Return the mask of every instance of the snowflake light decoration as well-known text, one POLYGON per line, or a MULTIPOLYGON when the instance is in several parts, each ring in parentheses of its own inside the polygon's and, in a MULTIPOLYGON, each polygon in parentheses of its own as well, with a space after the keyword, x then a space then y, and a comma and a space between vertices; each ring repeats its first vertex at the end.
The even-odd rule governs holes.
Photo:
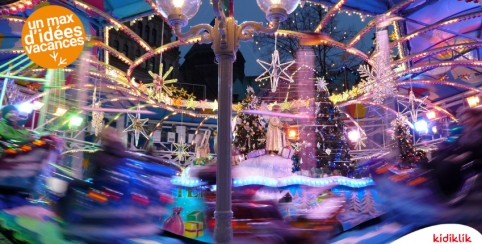
POLYGON ((366 147, 365 140, 367 140, 367 138, 364 133, 360 133, 360 130, 359 132, 360 136, 356 142, 355 143, 355 148, 358 150, 362 150, 362 147, 366 147))
POLYGON ((376 51, 373 55, 374 59, 374 64, 370 70, 369 65, 360 65, 359 70, 360 76, 363 80, 359 87, 362 89, 364 93, 371 94, 374 102, 378 104, 382 104, 385 98, 393 96, 396 94, 396 90, 393 84, 393 76, 392 78, 393 71, 390 66, 391 61, 390 54, 390 50, 388 40, 388 30, 383 29, 376 32, 376 51))
MULTIPOLYGON (((386 76, 390 75, 382 75, 382 72, 378 72, 376 65, 371 70, 369 65, 360 65, 360 67, 358 70, 363 80, 359 86, 363 93, 372 94, 373 101, 378 104, 382 104, 385 98, 390 97, 395 95, 396 90, 392 83, 392 79, 386 76)), ((387 72, 391 74, 393 72, 389 71, 387 72)))
POLYGON ((173 143, 175 149, 173 153, 173 154, 177 156, 175 160, 184 161, 189 155, 189 153, 187 151, 187 150, 190 146, 190 144, 188 143, 184 143, 184 140, 182 139, 181 138, 180 143, 173 143))
POLYGON ((272 55, 272 60, 270 64, 266 62, 258 59, 257 62, 266 70, 254 80, 259 82, 270 78, 272 92, 276 91, 278 84, 280 78, 288 81, 292 84, 294 82, 291 76, 286 73, 288 68, 295 63, 295 61, 291 61, 284 63, 280 63, 279 52, 275 49, 272 55), (268 74, 268 76, 265 75, 268 74))
POLYGON ((156 74, 150 71, 148 73, 152 76, 154 80, 152 84, 148 84, 144 86, 147 87, 153 87, 154 91, 154 94, 158 94, 162 92, 162 89, 164 89, 166 93, 170 96, 172 96, 172 92, 165 84, 173 83, 177 82, 177 79, 166 80, 166 79, 172 71, 173 67, 171 66, 167 72, 163 75, 163 65, 161 62, 159 72, 160 70, 160 74, 156 74))
POLYGON ((328 91, 327 87, 328 83, 325 81, 324 77, 316 77, 317 83, 316 81, 316 86, 319 92, 320 91, 324 91, 322 90, 328 91))
MULTIPOLYGON (((149 139, 149 138, 143 127, 144 125, 150 119, 141 119, 140 114, 141 113, 137 113, 136 117, 131 114, 128 114, 128 115, 130 119, 131 123, 124 131, 125 132, 134 132, 135 138, 135 146, 139 145, 138 144, 139 134, 142 134, 145 138, 149 139)), ((139 112, 140 110, 140 106, 138 106, 137 108, 139 112)))

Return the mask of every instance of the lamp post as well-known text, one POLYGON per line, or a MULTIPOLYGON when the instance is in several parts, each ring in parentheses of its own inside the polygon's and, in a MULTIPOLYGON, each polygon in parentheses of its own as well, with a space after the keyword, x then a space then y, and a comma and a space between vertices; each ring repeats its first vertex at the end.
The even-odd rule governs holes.
POLYGON ((192 27, 188 32, 182 33, 181 28, 187 25, 189 19, 197 13, 201 0, 157 0, 158 9, 168 18, 168 23, 174 27, 175 33, 179 38, 184 39, 195 36, 202 35, 199 43, 204 44, 212 43, 212 47, 218 64, 218 139, 217 178, 216 206, 214 214, 215 218, 214 243, 231 243, 233 234, 231 222, 233 214, 231 210, 231 155, 232 133, 231 129, 232 109, 232 88, 233 66, 239 46, 239 41, 253 41, 252 32, 256 33, 273 34, 278 30, 279 23, 286 20, 287 16, 296 8, 299 0, 257 0, 258 5, 266 14, 266 19, 274 24, 271 28, 265 28, 260 22, 245 22, 239 25, 232 16, 226 16, 223 10, 224 2, 229 0, 212 0, 213 8, 216 18, 214 27, 207 24, 200 24, 192 27))

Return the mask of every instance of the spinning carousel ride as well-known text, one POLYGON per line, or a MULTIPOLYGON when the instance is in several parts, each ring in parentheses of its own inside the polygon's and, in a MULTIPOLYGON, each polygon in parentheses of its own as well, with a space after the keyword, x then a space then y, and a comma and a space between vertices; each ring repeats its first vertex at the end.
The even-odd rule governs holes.
MULTIPOLYGON (((336 1, 280 1, 274 5, 271 1, 257 1, 270 24, 266 27, 259 23, 247 22, 238 25, 234 18, 232 1, 211 1, 216 18, 215 27, 204 24, 194 26, 185 34, 181 30, 198 11, 200 1, 97 1, 14 1, 0 6, 3 14, 0 19, 7 24, 0 27, 0 76, 3 80, 1 103, 26 107, 26 127, 34 131, 47 131, 63 138, 67 165, 81 178, 89 171, 88 155, 99 149, 97 136, 103 128, 115 127, 122 132, 131 152, 144 153, 156 147, 152 153, 180 171, 173 183, 180 186, 180 195, 196 195, 191 188, 205 188, 206 184, 195 174, 214 161, 218 164, 218 192, 230 191, 230 187, 262 186, 288 192, 275 198, 294 197, 298 191, 294 186, 323 189, 332 184, 340 185, 333 191, 341 197, 351 189, 367 189, 365 194, 375 194, 367 187, 374 184, 359 162, 388 154, 395 148, 402 148, 401 162, 411 162, 396 170, 402 171, 417 166, 412 161, 421 157, 430 158, 437 145, 448 138, 451 125, 459 123, 456 117, 460 107, 478 106, 482 82, 479 76, 482 66, 480 59, 480 19, 482 12, 479 3, 445 0, 433 2, 415 0, 373 1, 340 0, 336 1), (270 35, 276 39, 291 38, 300 44, 300 53, 314 46, 330 46, 363 63, 350 69, 359 77, 358 82, 339 93, 330 88, 336 81, 319 73, 314 62, 301 58, 291 61, 282 60, 276 47, 269 62, 258 60, 265 70, 255 81, 268 84, 257 94, 248 90, 255 100, 232 104, 232 53, 238 49, 239 41, 252 41, 255 35, 270 35), (87 41, 83 54, 70 66, 55 70, 41 68, 30 60, 21 46, 19 31, 34 10, 52 4, 74 9, 85 26, 87 41), (177 78, 167 78, 174 67, 165 69, 161 63, 158 74, 151 72, 152 84, 135 79, 134 71, 147 60, 175 48, 196 43, 212 43, 219 62, 220 91, 218 100, 199 99, 176 88, 177 78), (246 122, 236 119, 256 116, 262 131, 274 116, 281 118, 277 125, 284 140, 276 155, 252 146, 250 138, 248 148, 232 147, 231 134, 240 135, 235 127, 246 122), (159 15, 171 28, 178 39, 154 48, 125 24, 150 15, 159 15), (324 9, 324 16, 314 29, 304 31, 282 30, 279 26, 299 5, 305 8, 320 6, 324 9), (355 21, 368 21, 351 40, 339 42, 329 38, 325 26, 337 14, 347 18, 353 14, 361 17, 355 21), (127 35, 146 52, 134 60, 109 45, 109 33, 114 29, 127 35), (364 36, 376 35, 373 52, 367 53, 361 44, 364 36), (109 63, 109 58, 116 57, 129 67, 122 71, 109 63), (308 146, 319 152, 311 155, 312 162, 301 156, 308 146), (319 168, 341 166, 350 170, 316 172, 319 168), (325 143, 327 133, 334 137, 338 133, 336 145, 325 143), (180 126, 171 138, 165 128, 169 125, 180 126), (330 119, 314 120, 321 113, 330 119), (310 130, 323 138, 308 136, 310 130), (130 4, 142 6, 137 9, 129 8, 130 4)), ((368 208, 373 217, 383 208, 368 208)), ((306 197, 315 202, 318 192, 306 197)), ((366 219, 352 222, 345 227, 359 223, 366 219)), ((199 203, 193 211, 203 208, 199 203)), ((271 140, 267 136, 256 140, 271 140)), ((270 190, 260 191, 269 195, 270 190)), ((288 209, 287 215, 295 214, 288 209)))

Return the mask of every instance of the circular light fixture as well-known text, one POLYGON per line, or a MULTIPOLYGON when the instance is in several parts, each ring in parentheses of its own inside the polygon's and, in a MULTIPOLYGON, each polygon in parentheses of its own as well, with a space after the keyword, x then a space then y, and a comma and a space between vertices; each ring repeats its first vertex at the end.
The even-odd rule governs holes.
POLYGON ((162 15, 168 19, 168 23, 171 25, 179 24, 182 27, 187 25, 189 19, 191 19, 198 11, 202 0, 156 0, 158 8, 162 15))
POLYGON ((258 5, 262 11, 266 13, 266 19, 269 21, 273 21, 275 18, 279 18, 280 23, 281 22, 287 19, 287 16, 294 11, 299 3, 299 0, 257 0, 258 5))

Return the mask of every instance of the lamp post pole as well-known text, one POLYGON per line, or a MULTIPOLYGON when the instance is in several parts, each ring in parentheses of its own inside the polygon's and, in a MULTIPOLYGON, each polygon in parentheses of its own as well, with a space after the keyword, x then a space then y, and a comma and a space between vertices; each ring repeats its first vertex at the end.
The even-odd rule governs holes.
MULTIPOLYGON (((183 7, 184 1, 172 0, 171 2, 157 0, 158 7, 165 12, 168 17, 168 23, 174 27, 175 33, 180 39, 184 39, 200 35, 199 44, 206 44, 211 43, 218 63, 218 144, 216 183, 217 187, 216 198, 214 239, 214 243, 221 244, 228 244, 232 243, 233 233, 231 221, 233 214, 231 207, 231 156, 232 134, 231 128, 232 112, 232 100, 233 66, 239 46, 239 41, 253 41, 252 34, 256 33, 273 34, 278 30, 280 22, 286 20, 288 13, 292 12, 299 0, 282 0, 275 3, 269 0, 258 0, 258 5, 260 1, 264 3, 259 5, 266 12, 267 20, 273 23, 271 28, 263 27, 262 23, 252 22, 245 22, 239 25, 233 17, 226 17, 224 10, 226 0, 212 0, 213 9, 216 19, 214 28, 207 24, 201 24, 194 26, 186 33, 182 33, 181 28, 187 25, 188 21, 197 11, 200 6, 187 5, 183 7), (287 5, 281 2, 288 1, 287 5)), ((199 1, 189 1, 190 4, 199 4, 199 1)))

